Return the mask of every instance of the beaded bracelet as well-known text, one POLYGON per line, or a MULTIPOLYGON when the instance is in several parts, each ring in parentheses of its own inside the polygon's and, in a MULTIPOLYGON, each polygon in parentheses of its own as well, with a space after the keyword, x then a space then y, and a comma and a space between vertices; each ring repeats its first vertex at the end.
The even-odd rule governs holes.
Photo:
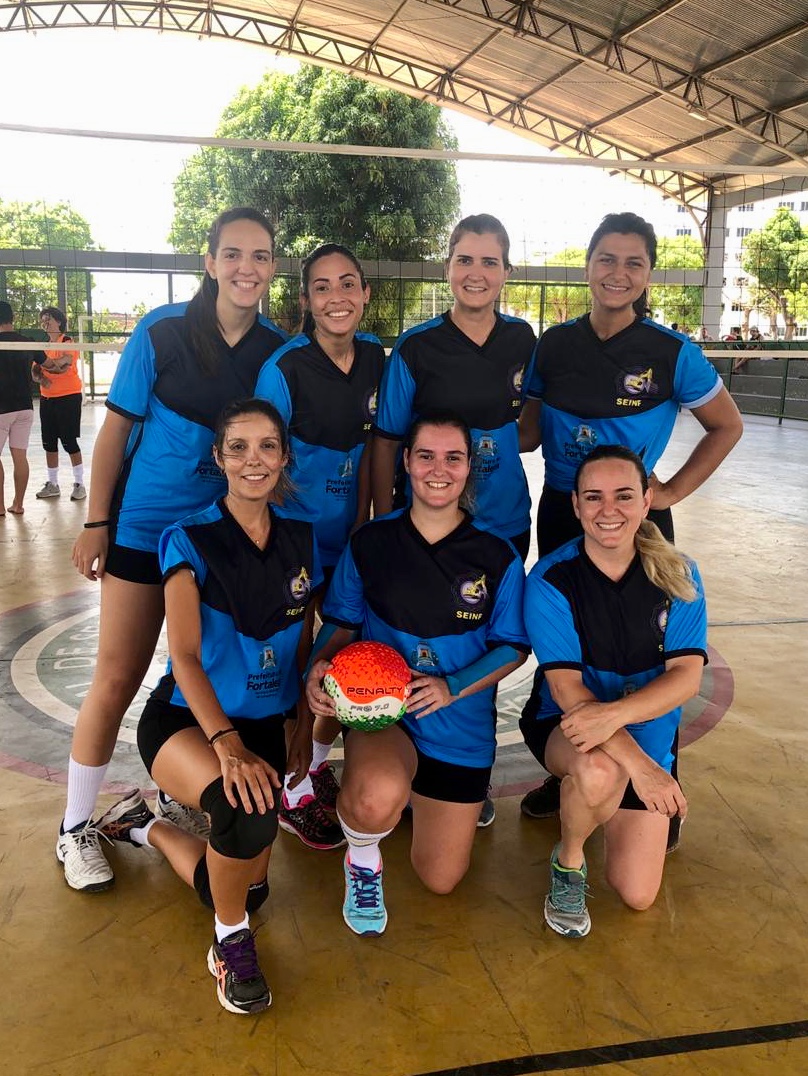
POLYGON ((213 746, 220 739, 232 733, 236 733, 237 729, 232 727, 220 730, 213 734, 208 740, 209 746, 213 746))
POLYGON ((111 520, 107 519, 108 520, 103 520, 91 522, 84 522, 84 529, 91 529, 104 527, 109 526, 111 520))

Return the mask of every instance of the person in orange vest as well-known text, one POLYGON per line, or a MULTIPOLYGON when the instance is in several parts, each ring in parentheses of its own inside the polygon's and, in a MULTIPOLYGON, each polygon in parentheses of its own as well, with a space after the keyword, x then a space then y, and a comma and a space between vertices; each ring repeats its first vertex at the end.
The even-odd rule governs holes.
MULTIPOLYGON (((31 376, 40 384, 40 419, 42 443, 46 455, 47 481, 35 495, 39 500, 60 497, 58 448, 59 442, 69 455, 73 470, 73 485, 70 500, 77 501, 87 498, 84 483, 83 460, 79 444, 82 397, 82 386, 78 368, 79 351, 59 350, 45 351, 53 367, 46 373, 34 363, 31 376)), ((40 325, 52 343, 70 342, 72 338, 66 335, 66 314, 57 307, 45 307, 40 312, 40 325)))

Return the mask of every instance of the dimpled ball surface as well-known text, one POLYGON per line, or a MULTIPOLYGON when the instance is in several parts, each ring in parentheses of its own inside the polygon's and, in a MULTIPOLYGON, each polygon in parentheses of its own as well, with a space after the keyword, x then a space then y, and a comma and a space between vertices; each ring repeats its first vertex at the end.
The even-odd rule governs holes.
POLYGON ((337 653, 324 679, 324 687, 329 696, 334 700, 339 721, 350 728, 365 731, 376 731, 385 728, 399 720, 405 714, 405 705, 411 673, 404 659, 391 647, 382 643, 369 641, 353 643, 337 653))

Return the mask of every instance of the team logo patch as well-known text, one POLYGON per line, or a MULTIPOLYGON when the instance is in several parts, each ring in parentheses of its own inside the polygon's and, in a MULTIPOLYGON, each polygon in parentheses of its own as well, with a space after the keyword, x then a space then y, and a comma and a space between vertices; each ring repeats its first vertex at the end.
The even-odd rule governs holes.
POLYGON ((489 595, 487 587, 485 573, 478 576, 470 574, 456 580, 453 587, 453 592, 460 607, 480 612, 488 602, 489 595))
POLYGON ((474 453, 476 457, 489 459, 494 458, 497 454, 498 448, 496 440, 491 435, 483 435, 478 440, 474 446, 474 453))
POLYGON ((351 456, 346 456, 345 460, 340 466, 338 470, 338 474, 341 479, 350 478, 353 474, 353 462, 351 456))
POLYGON ((303 603, 308 599, 311 589, 311 580, 305 567, 301 567, 299 571, 288 573, 285 582, 287 597, 294 605, 299 605, 303 603))
POLYGON ((439 660, 436 653, 426 641, 419 641, 415 648, 411 652, 409 658, 411 667, 417 669, 425 669, 434 670, 438 668, 439 664, 439 660))
POLYGON ((376 418, 378 407, 378 389, 374 387, 365 398, 364 407, 364 411, 367 418, 371 420, 376 418))
POLYGON ((259 666, 261 670, 265 670, 275 668, 276 664, 276 660, 274 648, 271 646, 267 646, 263 648, 259 658, 259 666))
POLYGON ((659 388, 653 379, 653 367, 644 368, 638 367, 628 372, 618 380, 618 392, 634 398, 641 397, 650 397, 658 394, 659 388))
POLYGON ((524 379, 524 366, 520 364, 512 369, 510 372, 510 381, 515 396, 521 397, 522 390, 524 379))
POLYGON ((664 639, 668 621, 670 607, 669 602, 665 601, 655 607, 652 613, 651 620, 651 627, 659 641, 659 649, 663 650, 664 639))
POLYGON ((576 444, 584 446, 588 448, 594 448, 598 441, 598 436, 593 427, 585 424, 581 424, 573 428, 572 432, 576 444))

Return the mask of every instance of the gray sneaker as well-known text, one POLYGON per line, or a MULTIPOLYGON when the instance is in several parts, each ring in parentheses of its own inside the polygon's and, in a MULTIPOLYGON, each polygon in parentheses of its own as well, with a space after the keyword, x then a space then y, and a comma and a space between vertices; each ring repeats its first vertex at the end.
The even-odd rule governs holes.
POLYGON ((489 826, 494 822, 496 815, 496 810, 494 802, 491 796, 491 786, 489 786, 485 799, 483 802, 477 824, 477 828, 485 828, 489 826))
POLYGON ((80 501, 85 499, 87 495, 86 490, 83 484, 77 482, 73 484, 73 488, 70 496, 71 501, 80 501))
POLYGON ((58 484, 47 481, 36 494, 36 499, 42 499, 55 498, 60 496, 61 492, 58 484))
POLYGON ((176 826, 186 832, 203 840, 208 840, 210 835, 210 825, 208 817, 205 813, 180 803, 158 790, 154 813, 156 817, 172 822, 176 826))
POLYGON ((550 892, 545 901, 544 914, 547 924, 555 931, 563 936, 576 938, 587 936, 591 927, 591 920, 585 903, 587 870, 585 861, 580 869, 565 868, 558 863, 558 854, 560 845, 556 845, 552 852, 550 864, 550 892))
POLYGON ((67 831, 60 832, 57 842, 56 851, 57 860, 64 866, 65 879, 68 885, 75 890, 89 893, 98 892, 108 889, 114 882, 113 872, 102 851, 99 830, 91 820, 67 831))

